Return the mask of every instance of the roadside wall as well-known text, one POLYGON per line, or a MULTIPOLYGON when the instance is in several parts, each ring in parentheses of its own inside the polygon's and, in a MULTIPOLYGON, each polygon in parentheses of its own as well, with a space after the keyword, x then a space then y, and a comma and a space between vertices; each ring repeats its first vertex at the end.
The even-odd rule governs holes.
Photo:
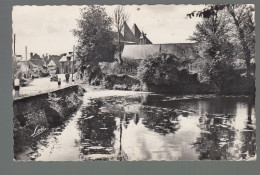
POLYGON ((51 129, 55 127, 62 126, 66 120, 70 118, 80 105, 82 101, 81 96, 83 93, 80 87, 76 85, 61 89, 52 92, 23 98, 19 99, 13 101, 13 109, 14 115, 13 119, 14 127, 14 158, 17 153, 22 151, 27 146, 32 147, 36 145, 36 141, 43 136, 48 134, 51 129))

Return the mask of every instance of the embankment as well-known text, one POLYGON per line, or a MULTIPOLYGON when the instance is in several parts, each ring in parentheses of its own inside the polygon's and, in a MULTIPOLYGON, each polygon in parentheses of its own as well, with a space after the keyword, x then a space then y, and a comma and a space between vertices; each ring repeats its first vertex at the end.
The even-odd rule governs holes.
POLYGON ((47 135, 51 130, 53 128, 63 125, 66 120, 69 119, 82 103, 82 99, 83 91, 79 86, 75 85, 61 89, 51 92, 37 95, 14 100, 13 105, 14 119, 13 117, 14 128, 13 133, 14 131, 14 159, 17 154, 21 152, 28 146, 32 148, 36 145, 37 140, 47 135))

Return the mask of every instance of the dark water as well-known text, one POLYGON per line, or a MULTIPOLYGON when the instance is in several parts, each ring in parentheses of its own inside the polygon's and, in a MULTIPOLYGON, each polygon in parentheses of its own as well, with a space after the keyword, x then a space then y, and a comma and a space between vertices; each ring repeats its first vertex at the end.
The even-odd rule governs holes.
POLYGON ((35 160, 48 161, 64 161, 71 160, 75 161, 94 160, 115 160, 119 161, 124 160, 134 161, 139 160, 165 160, 169 161, 176 160, 256 160, 256 123, 254 99, 250 97, 220 97, 190 96, 180 97, 146 94, 148 93, 105 91, 103 92, 87 93, 84 98, 84 103, 81 108, 61 133, 52 133, 45 141, 47 146, 39 146, 38 151, 40 156, 35 160))
POLYGON ((255 107, 253 98, 247 97, 218 97, 203 99, 177 99, 173 97, 158 95, 137 94, 139 95, 115 97, 107 97, 91 99, 89 105, 82 109, 82 118, 78 121, 80 132, 80 158, 83 160, 232 160, 255 159, 256 155, 255 107))

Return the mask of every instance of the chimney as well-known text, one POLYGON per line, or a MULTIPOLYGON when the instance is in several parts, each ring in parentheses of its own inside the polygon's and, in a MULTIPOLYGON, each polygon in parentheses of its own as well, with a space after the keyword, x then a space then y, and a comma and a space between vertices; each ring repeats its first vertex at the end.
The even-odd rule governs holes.
POLYGON ((33 59, 33 52, 30 52, 30 58, 33 59))

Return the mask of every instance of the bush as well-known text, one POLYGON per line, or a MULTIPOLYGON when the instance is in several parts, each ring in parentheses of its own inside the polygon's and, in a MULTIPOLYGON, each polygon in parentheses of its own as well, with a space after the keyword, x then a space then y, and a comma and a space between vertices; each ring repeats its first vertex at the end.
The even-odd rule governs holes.
POLYGON ((134 85, 140 85, 140 81, 133 76, 128 75, 124 75, 120 74, 121 75, 110 74, 112 75, 106 75, 104 81, 105 88, 110 89, 115 89, 115 87, 113 86, 120 87, 117 85, 121 85, 123 89, 123 86, 125 86, 124 90, 125 89, 131 90, 131 87, 134 85))
POLYGON ((123 58, 123 62, 121 65, 119 62, 115 61, 111 63, 106 62, 101 64, 101 69, 103 74, 122 74, 135 75, 137 71, 138 63, 137 61, 129 58, 123 58))
POLYGON ((127 86, 125 85, 115 84, 117 85, 114 85, 113 89, 118 90, 128 90, 127 86))
POLYGON ((177 67, 179 64, 177 59, 174 55, 161 53, 157 56, 153 57, 150 57, 144 60, 138 68, 138 77, 140 81, 148 86, 148 88, 152 86, 162 86, 166 85, 167 86, 171 86, 176 84, 179 82, 178 71, 177 67))
POLYGON ((132 92, 133 91, 141 91, 142 89, 140 85, 138 84, 134 85, 131 87, 132 92))
POLYGON ((184 62, 182 60, 171 54, 162 53, 156 56, 151 56, 144 60, 138 68, 138 77, 141 83, 140 89, 144 91, 153 91, 159 93, 183 94, 200 93, 210 93, 216 89, 211 90, 209 84, 201 84, 198 80, 198 74, 191 74, 187 69, 183 69, 184 62))

